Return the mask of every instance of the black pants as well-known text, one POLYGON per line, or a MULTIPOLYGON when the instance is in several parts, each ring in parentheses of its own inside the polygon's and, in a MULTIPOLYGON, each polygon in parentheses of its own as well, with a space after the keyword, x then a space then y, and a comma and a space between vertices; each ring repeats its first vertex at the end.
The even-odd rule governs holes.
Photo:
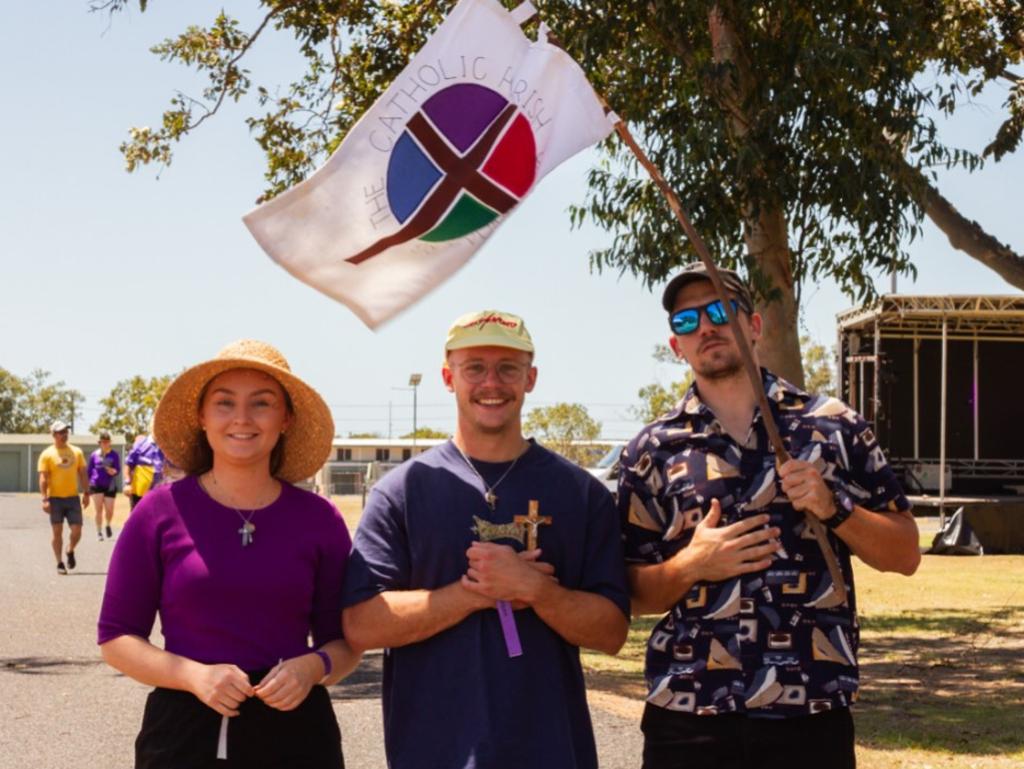
POLYGON ((826 769, 855 769, 853 721, 849 709, 843 708, 809 716, 779 719, 754 718, 744 715, 731 714, 701 716, 669 710, 647 704, 641 725, 644 736, 643 769, 826 769))
POLYGON ((325 687, 313 686, 305 701, 295 710, 284 712, 271 708, 255 697, 246 700, 239 706, 240 715, 229 719, 226 760, 218 760, 216 756, 222 716, 188 692, 158 688, 149 695, 146 703, 142 727, 135 743, 136 769, 340 769, 344 769, 340 731, 325 687))

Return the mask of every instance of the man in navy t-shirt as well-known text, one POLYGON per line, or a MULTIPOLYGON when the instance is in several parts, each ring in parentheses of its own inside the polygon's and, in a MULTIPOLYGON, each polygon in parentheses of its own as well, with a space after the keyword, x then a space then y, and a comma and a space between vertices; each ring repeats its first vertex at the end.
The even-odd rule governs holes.
POLYGON ((391 769, 595 769, 597 758, 579 657, 580 646, 615 654, 625 642, 629 604, 617 516, 609 493, 585 471, 521 435, 521 415, 525 394, 534 388, 533 343, 520 317, 488 310, 459 318, 449 331, 442 377, 458 404, 458 424, 454 438, 393 470, 373 488, 357 532, 346 578, 343 622, 346 639, 356 648, 386 648, 383 699, 386 753, 391 769))

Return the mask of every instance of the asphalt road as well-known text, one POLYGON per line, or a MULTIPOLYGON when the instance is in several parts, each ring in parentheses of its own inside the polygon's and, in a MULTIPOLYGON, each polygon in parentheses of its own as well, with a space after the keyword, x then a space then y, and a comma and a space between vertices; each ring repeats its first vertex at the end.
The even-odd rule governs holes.
MULTIPOLYGON (((0 664, 0 769, 118 769, 132 766, 132 749, 148 688, 116 673, 101 661, 95 643, 95 628, 112 542, 97 542, 87 518, 83 540, 77 549, 78 567, 66 577, 57 575, 49 543, 49 526, 36 496, 0 494, 0 664)), ((380 655, 368 655, 357 672, 330 691, 341 726, 346 764, 349 769, 384 769, 380 711, 380 655)), ((638 704, 607 694, 593 697, 590 705, 603 769, 631 769, 639 765, 641 741, 638 725, 638 704)))

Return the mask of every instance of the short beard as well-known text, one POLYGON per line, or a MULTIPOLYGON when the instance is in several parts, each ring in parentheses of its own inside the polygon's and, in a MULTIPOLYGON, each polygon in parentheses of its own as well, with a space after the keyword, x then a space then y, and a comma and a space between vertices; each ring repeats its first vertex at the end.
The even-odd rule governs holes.
POLYGON ((742 362, 738 354, 731 350, 723 356, 717 359, 702 362, 698 365, 693 366, 695 373, 706 380, 717 381, 730 379, 741 374, 743 369, 742 362))

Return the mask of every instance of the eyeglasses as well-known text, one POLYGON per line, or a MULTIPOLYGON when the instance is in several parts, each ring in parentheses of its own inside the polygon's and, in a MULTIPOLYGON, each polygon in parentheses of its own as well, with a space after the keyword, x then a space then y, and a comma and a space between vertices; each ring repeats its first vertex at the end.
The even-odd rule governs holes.
MULTIPOLYGON (((516 384, 522 382, 525 376, 529 366, 509 361, 499 361, 493 368, 500 382, 504 384, 516 384)), ((481 361, 472 360, 455 365, 464 380, 472 384, 477 384, 485 381, 491 368, 481 361)))
MULTIPOLYGON (((724 325, 728 322, 728 317, 721 300, 716 300, 701 307, 691 307, 678 310, 669 317, 669 324, 673 332, 678 335, 686 335, 694 332, 699 328, 701 311, 705 312, 713 325, 719 326, 724 325)), ((739 301, 730 298, 730 303, 734 312, 738 314, 740 309, 739 301)))

